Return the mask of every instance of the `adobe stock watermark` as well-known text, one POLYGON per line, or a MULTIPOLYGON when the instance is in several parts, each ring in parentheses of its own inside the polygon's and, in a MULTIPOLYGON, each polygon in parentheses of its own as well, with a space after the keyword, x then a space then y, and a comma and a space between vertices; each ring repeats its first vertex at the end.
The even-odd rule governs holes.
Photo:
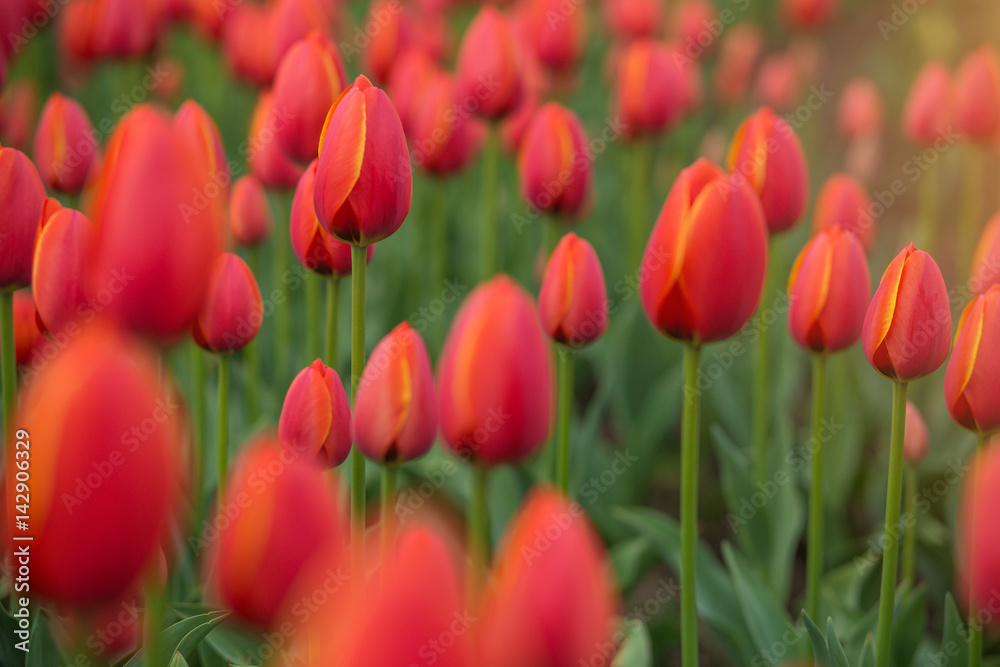
POLYGON ((891 36, 900 31, 919 10, 922 7, 929 1, 927 0, 904 0, 892 4, 890 13, 887 17, 881 18, 877 21, 876 25, 884 41, 888 41, 891 36))

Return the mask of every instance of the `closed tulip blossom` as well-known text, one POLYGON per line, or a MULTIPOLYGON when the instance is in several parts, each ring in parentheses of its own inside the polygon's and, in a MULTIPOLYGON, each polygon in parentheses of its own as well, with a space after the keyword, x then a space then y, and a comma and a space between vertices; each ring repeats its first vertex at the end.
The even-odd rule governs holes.
POLYGON ((160 25, 160 17, 154 3, 129 0, 90 0, 90 49, 95 56, 109 58, 128 58, 149 53, 155 45, 160 25))
MULTIPOLYGON (((41 354, 45 349, 47 341, 43 332, 39 327, 39 319, 36 312, 36 307, 31 294, 26 290, 20 290, 13 293, 12 303, 13 317, 13 332, 15 363, 17 367, 33 366, 41 358, 41 354)), ((35 373, 27 372, 24 377, 31 377, 35 373)), ((4 333, 0 333, 1 340, 4 333)))
POLYGON ((838 108, 838 128, 843 136, 850 140, 877 136, 884 130, 885 117, 884 105, 880 91, 873 81, 867 78, 858 77, 850 81, 844 88, 838 108))
POLYGON ((993 284, 1000 284, 1000 214, 996 214, 989 221, 982 233, 976 247, 972 262, 968 284, 974 293, 979 294, 985 293, 993 284))
POLYGON ((261 93, 251 119, 248 143, 248 164, 252 172, 266 187, 283 190, 289 190, 295 187, 302 173, 302 168, 291 160, 284 152, 275 134, 276 128, 289 122, 289 118, 277 109, 272 92, 266 91, 261 93))
POLYGON ((604 274, 597 254, 589 243, 571 232, 561 239, 546 266, 539 296, 539 309, 542 325, 549 337, 561 344, 573 347, 585 346, 599 339, 606 330, 608 322, 608 308, 604 274))
POLYGON ((670 47, 647 39, 632 42, 622 54, 618 67, 617 84, 615 90, 615 109, 620 114, 626 138, 634 138, 666 132, 680 120, 685 110, 685 99, 683 74, 670 47))
POLYGON ((870 250, 874 242, 875 232, 875 219, 871 212, 872 203, 867 190, 856 178, 847 174, 834 174, 823 185, 818 196, 814 213, 812 230, 817 234, 826 229, 836 226, 855 235, 866 251, 870 250))
POLYGON ((528 204, 538 210, 571 221, 585 214, 593 194, 593 166, 587 138, 581 122, 575 114, 557 103, 551 102, 542 106, 535 114, 521 142, 518 158, 518 169, 523 197, 528 204))
POLYGON ((286 394, 278 425, 278 437, 282 448, 292 456, 316 461, 324 468, 336 467, 345 461, 351 449, 351 411, 343 385, 337 373, 317 359, 294 378, 286 394))
POLYGON ((903 135, 911 142, 920 145, 932 145, 941 138, 944 133, 950 130, 954 117, 954 93, 951 74, 946 66, 940 62, 932 61, 924 65, 915 78, 910 88, 905 101, 902 122, 903 135))
POLYGON ((392 101, 400 118, 401 124, 407 137, 413 140, 412 117, 425 107, 424 98, 425 86, 439 74, 436 63, 425 51, 417 49, 409 49, 400 55, 392 68, 385 90, 392 101))
POLYGON ((0 203, 4 212, 0 217, 0 236, 3 240, 3 251, 0 255, 0 291, 31 285, 32 250, 43 204, 46 198, 44 186, 35 167, 26 155, 13 148, 1 147, 0 152, 0 203))
POLYGON ((222 36, 223 48, 229 68, 239 78, 258 86, 271 86, 280 59, 275 42, 276 42, 273 5, 260 5, 248 3, 242 3, 235 6, 225 18, 222 28, 222 36))
POLYGON ((477 100, 476 113, 484 118, 495 120, 508 114, 514 110, 521 98, 523 85, 519 53, 513 32, 506 18, 493 5, 484 5, 466 29, 458 53, 456 67, 457 99, 477 100))
POLYGON ((1000 428, 1000 403, 996 390, 996 379, 1000 373, 1000 358, 996 354, 994 342, 1000 334, 1000 285, 993 285, 984 293, 976 297, 964 310, 959 321, 953 349, 946 371, 944 383, 944 393, 946 404, 953 419, 964 428, 982 435, 987 435, 1000 428))
POLYGON ((760 197, 769 231, 773 234, 788 230, 801 219, 807 203, 809 180, 808 168, 800 141, 793 128, 783 119, 765 106, 747 118, 738 129, 730 146, 727 164, 728 170, 748 181, 760 197))
POLYGON ((62 192, 79 193, 83 188, 98 149, 96 142, 96 134, 89 118, 79 103, 56 92, 46 102, 37 126, 34 143, 34 159, 45 185, 62 192))
POLYGON ((992 141, 1000 128, 1000 64, 997 53, 991 47, 980 47, 966 56, 958 68, 955 81, 956 107, 956 115, 959 130, 966 136, 973 140, 987 142, 992 141))
POLYGON ((61 209, 41 224, 36 240, 32 275, 33 293, 39 317, 49 331, 61 332, 88 310, 85 276, 85 265, 96 236, 96 229, 90 220, 80 213, 70 209, 61 209))
POLYGON ((525 7, 525 24, 527 35, 536 55, 545 66, 556 72, 567 72, 580 63, 586 43, 588 16, 586 12, 565 12, 560 7, 559 0, 532 0, 525 7), (552 20, 552 16, 559 16, 561 20, 552 20))
POLYGON ((214 219, 214 226, 223 229, 230 191, 231 176, 223 142, 217 124, 203 107, 192 100, 187 100, 180 107, 174 117, 175 130, 188 140, 198 164, 205 166, 202 175, 202 184, 192 196, 191 201, 183 204, 181 210, 182 216, 186 220, 191 218, 199 208, 208 208, 214 219))
POLYGON ((664 4, 655 0, 603 0, 603 14, 612 33, 621 41, 626 43, 639 39, 653 36, 664 22, 664 4))
POLYGON ((747 97, 751 83, 754 68, 763 50, 763 37, 759 28, 751 23, 741 23, 726 31, 721 38, 718 60, 712 76, 712 86, 714 97, 721 105, 729 107, 741 102, 747 97))
POLYGON ((255 278, 246 263, 237 255, 226 252, 219 255, 214 261, 208 287, 206 301, 193 329, 193 336, 196 343, 208 351, 220 354, 227 354, 241 350, 251 342, 259 331, 263 317, 262 297, 255 278))
MULTIPOLYGON (((990 610, 1000 586, 1000 568, 995 567, 1000 555, 1000 533, 994 529, 996 508, 1000 498, 1000 452, 994 440, 984 444, 974 458, 972 468, 963 481, 957 518, 955 553, 956 591, 960 599, 965 601, 969 611, 971 630, 978 636, 985 625, 993 630, 998 626, 998 618, 990 610)), ((972 637, 978 640, 970 650, 981 650, 981 638, 972 637)))
POLYGON ((250 247, 258 246, 264 243, 270 235, 273 222, 270 206, 262 182, 253 174, 240 177, 234 184, 230 196, 228 213, 230 234, 235 242, 243 246, 250 247))
POLYGON ((410 112, 410 134, 413 163, 433 174, 442 176, 458 172, 470 165, 479 154, 487 131, 482 122, 474 118, 455 113, 457 102, 454 79, 448 73, 438 72, 430 75, 419 95, 413 102, 410 112))
POLYGON ((801 66, 795 55, 790 52, 767 55, 761 62, 755 84, 754 96, 757 102, 783 113, 789 113, 794 109, 800 98, 802 81, 801 66))

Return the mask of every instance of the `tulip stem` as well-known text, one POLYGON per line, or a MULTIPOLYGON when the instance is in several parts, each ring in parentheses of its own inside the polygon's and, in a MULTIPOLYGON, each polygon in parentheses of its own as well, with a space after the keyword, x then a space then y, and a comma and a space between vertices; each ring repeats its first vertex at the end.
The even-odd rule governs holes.
POLYGON ((812 447, 815 449, 811 463, 811 472, 807 562, 807 581, 806 610, 811 618, 818 618, 819 604, 819 585, 823 567, 823 458, 821 432, 825 401, 827 355, 818 354, 813 357, 812 398, 812 447))
MULTIPOLYGON (((366 246, 352 245, 352 300, 351 304, 352 320, 351 361, 351 403, 355 404, 357 390, 365 363, 365 334, 366 246)), ((365 459, 356 446, 351 451, 351 538, 356 568, 363 568, 365 547, 365 484, 366 478, 365 459)))
POLYGON ((630 165, 631 169, 630 186, 630 199, 631 209, 630 224, 628 229, 627 270, 639 268, 649 225, 647 218, 647 206, 653 159, 653 143, 651 139, 645 138, 639 138, 630 149, 630 165))
POLYGON ((680 508, 681 518, 681 626, 682 666, 687 667, 698 667, 698 637, 696 591, 696 571, 698 480, 700 394, 697 387, 701 350, 697 343, 691 343, 685 349, 683 366, 684 370, 681 466, 682 471, 680 508))
POLYGON ((966 146, 965 157, 964 190, 962 212, 962 222, 959 232, 958 255, 956 265, 960 267, 969 266, 981 225, 980 214, 981 216, 982 185, 984 165, 984 157, 980 148, 974 144, 970 143, 966 146))
POLYGON ((564 495, 568 496, 570 463, 570 441, 569 437, 571 417, 571 409, 573 390, 573 354, 570 349, 560 346, 556 349, 558 364, 558 406, 556 430, 557 462, 556 481, 558 487, 564 495))
MULTIPOLYGON (((969 667, 979 667, 982 660, 982 627, 978 619, 979 611, 976 604, 976 600, 972 590, 973 574, 975 570, 972 562, 973 552, 969 553, 968 575, 970 589, 968 594, 969 602, 968 615, 969 637, 969 650, 968 663, 969 667)), ((986 436, 978 435, 976 451, 973 453, 972 498, 977 500, 978 496, 976 490, 977 476, 975 466, 976 461, 984 451, 988 440, 986 436)), ((972 507, 973 516, 976 516, 976 507, 972 507)))
POLYGON ((4 452, 6 452, 6 445, 14 431, 14 424, 17 401, 16 393, 17 389, 15 341, 13 310, 13 291, 0 292, 0 343, 3 347, 0 351, 0 367, 2 367, 3 415, 4 452))
POLYGON ((486 466, 473 462, 470 469, 471 485, 470 503, 468 514, 468 551, 470 562, 467 577, 467 590, 471 602, 478 600, 481 583, 482 574, 487 566, 489 555, 489 519, 487 499, 487 476, 488 472, 486 466))
POLYGON ((432 281, 430 293, 434 295, 441 289, 447 278, 448 250, 448 226, 446 182, 442 179, 433 179, 430 196, 430 218, 429 222, 431 230, 429 237, 431 246, 427 249, 434 262, 433 272, 431 276, 432 281))
POLYGON ((311 274, 304 276, 306 308, 306 346, 309 362, 320 357, 322 351, 319 342, 319 315, 320 303, 319 286, 320 276, 311 274))
POLYGON ((205 352, 197 345, 191 342, 191 354, 193 381, 193 393, 194 451, 192 459, 193 477, 193 491, 194 525, 197 526, 201 519, 202 506, 204 499, 204 467, 206 440, 205 428, 206 424, 205 371, 205 352))
POLYGON ((382 561, 383 567, 387 564, 395 538, 395 510, 397 491, 398 465, 391 462, 385 462, 382 468, 381 509, 381 541, 382 561))
MULTIPOLYGON (((247 378, 246 389, 247 408, 250 422, 255 423, 259 417, 260 411, 259 386, 260 380, 260 359, 258 338, 256 336, 245 348, 245 358, 247 378)), ((259 247, 255 246, 249 250, 249 256, 251 272, 255 277, 259 277, 260 251, 259 247)))
POLYGON ((336 370, 337 362, 338 334, 338 323, 340 288, 341 279, 337 276, 328 280, 326 294, 326 334, 324 358, 326 365, 336 370))
POLYGON ((160 627, 162 623, 163 615, 164 592, 159 580, 159 563, 158 558, 154 558, 149 572, 146 576, 145 605, 145 615, 143 649, 144 664, 150 667, 166 667, 160 656, 160 627))
MULTIPOLYGON (((275 287, 283 292, 289 270, 290 257, 288 226, 290 204, 286 206, 286 196, 282 195, 279 201, 279 210, 276 218, 279 222, 279 227, 274 237, 276 258, 274 263, 275 271, 275 287), (286 221, 283 227, 280 221, 286 221)), ((276 378, 280 381, 288 370, 291 344, 291 304, 290 295, 286 293, 284 303, 278 304, 276 310, 277 335, 275 339, 277 348, 275 357, 277 366, 276 378)))
POLYGON ((228 469, 229 441, 228 408, 229 380, 229 358, 225 355, 219 355, 219 364, 217 434, 218 481, 217 490, 217 503, 220 508, 224 500, 225 483, 228 469))
POLYGON ((908 526, 905 531, 903 544, 901 574, 901 581, 905 584, 912 585, 915 573, 916 521, 916 490, 918 479, 915 464, 906 464, 905 469, 904 492, 904 515, 909 517, 908 526))
POLYGON ((489 126, 483 158, 482 185, 483 207, 483 220, 481 232, 482 236, 481 276, 484 281, 495 273, 497 266, 497 216, 496 212, 497 202, 498 160, 499 147, 498 126, 494 123, 489 126))
MULTIPOLYGON (((769 406, 768 365, 769 361, 768 332, 766 328, 761 331, 755 347, 755 360, 752 403, 753 413, 752 428, 756 481, 760 482, 764 481, 768 471, 768 456, 767 439, 769 420, 769 406)), ((776 261, 774 255, 774 244, 772 239, 769 243, 769 256, 761 302, 771 298, 772 274, 776 261)))
POLYGON ((889 665, 899 549, 899 528, 903 463, 903 449, 905 426, 907 383, 895 382, 893 388, 893 396, 889 463, 884 534, 884 545, 876 643, 876 667, 885 667, 889 665))

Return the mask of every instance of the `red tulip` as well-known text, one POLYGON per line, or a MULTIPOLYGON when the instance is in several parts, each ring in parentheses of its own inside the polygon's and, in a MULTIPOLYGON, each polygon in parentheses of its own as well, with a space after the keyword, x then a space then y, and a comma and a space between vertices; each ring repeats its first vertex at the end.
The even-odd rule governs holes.
MULTIPOLYGON (((301 264, 309 270, 322 275, 340 278, 351 275, 351 246, 337 239, 320 226, 314 207, 314 185, 317 168, 317 164, 315 160, 304 172, 296 189, 290 216, 290 232, 293 251, 301 264)), ((366 262, 370 262, 376 245, 372 244, 367 247, 366 262)))
POLYGON ((610 645, 621 603, 601 540, 580 508, 552 489, 543 488, 530 495, 508 529, 494 565, 493 574, 483 605, 482 633, 480 645, 482 664, 488 667, 505 667, 511 665, 588 665, 610 645))
POLYGON ((488 119, 495 119, 505 116, 515 109, 522 95, 523 84, 518 46, 511 28, 504 16, 493 5, 484 5, 467 28, 462 40, 457 57, 456 70, 457 98, 463 102, 461 106, 474 105, 476 113, 488 119))
POLYGON ((249 136, 247 161, 253 174, 267 187, 277 189, 291 189, 295 187, 303 171, 301 167, 290 160, 283 151, 276 137, 279 130, 290 122, 289 116, 276 106, 272 92, 262 92, 259 98, 252 117, 249 136))
POLYGON ((107 314, 129 328, 166 344, 188 332, 202 309, 215 258, 220 251, 222 221, 213 205, 198 206, 196 199, 210 179, 204 157, 182 130, 161 113, 142 105, 125 117, 112 137, 92 215, 98 230, 95 252, 89 264, 89 291, 96 296, 109 292, 108 304, 101 303, 107 314))
POLYGON ((715 165, 703 158, 682 171, 670 192, 656 222, 643 256, 639 287, 643 306, 648 318, 659 331, 674 338, 701 343, 713 342, 730 337, 742 328, 756 309, 763 289, 767 256, 767 233, 760 203, 745 181, 727 175, 715 165))
MULTIPOLYGON (((179 486, 179 468, 175 453, 181 438, 176 403, 165 394, 158 379, 157 364, 149 351, 125 335, 100 324, 87 328, 64 348, 27 387, 16 424, 30 434, 31 472, 36 483, 31 486, 31 592, 55 601, 79 607, 110 601, 126 592, 148 568, 157 552, 173 514, 179 486)), ((6 483, 7 508, 15 507, 15 446, 7 447, 6 483)))
POLYGON ((755 66, 763 50, 763 37, 759 28, 751 23, 742 23, 723 33, 717 64, 713 73, 712 85, 715 99, 724 106, 732 106, 744 100, 748 94, 755 66))
POLYGON ((13 300, 13 314, 15 349, 15 363, 17 367, 33 365, 41 352, 46 340, 44 333, 40 330, 34 302, 27 290, 14 291, 13 300))
POLYGON ((792 25, 799 28, 818 28, 827 25, 835 14, 837 7, 837 0, 783 0, 783 8, 785 19, 792 25))
POLYGON ((904 134, 910 142, 922 145, 931 145, 940 138, 942 134, 950 128, 954 114, 954 96, 950 72, 941 62, 932 61, 925 65, 914 80, 905 101, 902 121, 904 134))
POLYGON ((41 224, 36 240, 32 274, 33 294, 40 319, 49 331, 62 331, 88 311, 84 273, 97 231, 92 222, 79 212, 69 209, 61 209, 41 224))
POLYGON ((851 80, 844 88, 838 109, 838 126, 842 135, 849 139, 869 137, 881 134, 884 126, 885 114, 881 93, 873 81, 867 78, 860 77, 851 80))
POLYGON ((974 298, 964 310, 959 321, 953 349, 947 368, 944 381, 944 394, 946 403, 952 418, 964 428, 980 434, 988 434, 1000 428, 1000 401, 995 390, 995 382, 1000 372, 1000 358, 993 343, 1000 332, 1000 285, 993 284, 985 293, 974 298))
POLYGON ((592 178, 593 166, 587 138, 581 122, 575 114, 557 103, 551 102, 540 107, 528 127, 520 146, 518 164, 522 195, 526 202, 537 210, 571 220, 582 217, 593 197, 592 178))
POLYGON ((379 25, 379 30, 372 30, 363 52, 364 71, 369 72, 374 80, 380 82, 387 82, 400 55, 412 47, 422 26, 416 26, 416 18, 412 14, 412 4, 405 7, 402 3, 392 0, 376 0, 369 8, 366 25, 379 25))
POLYGON ((907 401, 906 408, 904 444, 904 459, 914 466, 924 459, 929 449, 929 436, 927 426, 920 412, 912 402, 907 401))
POLYGON ((273 80, 280 59, 275 43, 275 27, 273 6, 264 6, 248 3, 241 3, 235 7, 224 23, 223 32, 223 43, 229 68, 239 77, 259 86, 269 86, 273 80))
MULTIPOLYGON (((523 74, 522 93, 520 100, 514 110, 501 120, 499 124, 500 139, 502 148, 508 153, 516 155, 528 126, 546 97, 549 86, 547 75, 537 58, 526 56, 523 60, 522 74, 523 74)), ((531 53, 525 50, 525 54, 531 53)))
POLYGON ((304 38, 312 32, 318 32, 329 38, 333 37, 334 4, 328 0, 278 0, 271 4, 272 14, 275 64, 279 63, 296 42, 304 38))
POLYGON ((213 264, 205 303, 192 331, 193 341, 208 351, 220 354, 232 353, 243 349, 257 336, 263 319, 263 307, 261 294, 255 278, 246 263, 236 255, 226 252, 218 255, 213 264))
POLYGON ((603 271, 597 254, 589 243, 571 232, 561 239, 546 266, 539 297, 539 308, 542 325, 549 337, 561 344, 578 347, 592 343, 602 336, 608 325, 608 304, 603 271))
POLYGON ((159 18, 153 10, 150 3, 133 0, 90 0, 90 49, 97 57, 126 58, 147 54, 154 48, 159 28, 159 18))
POLYGON ((680 42, 683 53, 690 53, 697 59, 714 48, 717 36, 713 31, 722 27, 717 8, 712 0, 683 0, 673 8, 671 32, 680 42))
POLYGON ((404 321, 392 330, 375 348, 367 362, 359 384, 354 407, 354 439, 359 450, 370 459, 384 463, 409 461, 424 455, 433 445, 438 429, 438 408, 431 365, 422 337, 404 321))
POLYGON ((229 227, 232 237, 238 244, 250 247, 264 243, 270 235, 273 222, 270 207, 264 187, 259 179, 251 174, 239 178, 233 186, 229 203, 229 227))
POLYGON ((34 126, 39 104, 39 94, 36 84, 31 79, 20 79, 8 83, 0 97, 0 140, 4 147, 27 151, 31 144, 34 133, 34 126))
POLYGON ((233 11, 241 5, 231 3, 220 7, 215 0, 187 0, 188 8, 191 21, 207 36, 214 40, 219 39, 226 21, 233 11))
POLYGON ((853 234, 833 225, 823 230, 807 243, 794 263, 789 280, 788 291, 791 304, 789 311, 789 329, 797 343, 810 351, 819 353, 836 352, 851 346, 859 339, 866 312, 871 288, 867 261, 862 246, 853 234))
POLYGON ((425 109, 424 94, 426 86, 437 74, 437 69, 432 59, 423 50, 409 49, 397 58, 387 81, 386 91, 397 111, 406 136, 412 138, 413 130, 411 118, 425 109))
POLYGON ((907 382, 929 375, 944 363, 950 350, 951 318, 947 289, 939 268, 928 253, 916 249, 911 244, 900 252, 887 268, 867 311, 862 333, 863 346, 869 363, 881 374, 893 380, 907 382))
POLYGON ((260 628, 271 628, 281 613, 301 571, 317 558, 335 555, 325 566, 336 570, 341 545, 345 538, 343 521, 337 510, 337 497, 318 467, 311 462, 295 458, 269 437, 264 437, 243 450, 232 473, 216 519, 206 530, 204 540, 211 543, 213 552, 207 561, 211 585, 220 602, 243 620, 260 628))
POLYGON ((345 90, 330 111, 321 137, 314 196, 315 210, 320 223, 327 231, 343 241, 359 245, 370 245, 391 235, 399 228, 409 211, 412 198, 412 175, 405 137, 397 114, 388 96, 362 75, 345 90))
POLYGON ((524 460, 539 451, 548 436, 552 419, 552 400, 553 374, 550 350, 531 297, 509 277, 501 275, 475 288, 462 305, 453 322, 441 354, 438 371, 441 431, 446 444, 459 455, 490 465, 524 460))
POLYGON ((328 111, 346 85, 346 74, 343 62, 335 46, 320 33, 315 31, 292 46, 279 65, 275 78, 273 91, 275 107, 288 118, 288 122, 281 124, 275 131, 281 147, 290 158, 301 163, 310 163, 318 154, 320 137, 328 111))
POLYGON ((579 11, 574 8, 567 10, 560 0, 531 0, 525 7, 524 21, 528 40, 538 58, 544 65, 557 72, 566 72, 577 66, 582 58, 587 37, 587 12, 579 11))
POLYGON ((291 456, 296 458, 304 455, 308 459, 315 460, 325 468, 334 468, 345 461, 351 449, 351 413, 344 387, 336 371, 324 365, 318 358, 294 378, 287 392, 279 420, 278 433, 281 446, 291 456))
POLYGON ((468 166, 476 157, 486 135, 486 129, 478 119, 472 118, 460 111, 456 113, 457 98, 454 81, 450 75, 442 72, 431 75, 410 109, 410 133, 413 163, 434 174, 443 175, 457 172, 468 166))
POLYGON ((621 41, 626 43, 634 40, 651 37, 657 32, 664 21, 664 4, 656 0, 604 0, 604 17, 614 35, 621 41))
POLYGON ((984 294, 993 284, 1000 284, 1000 213, 997 213, 987 224, 977 244, 973 257, 969 285, 975 294, 984 294))
POLYGON ((729 171, 747 180, 760 197, 769 231, 773 233, 782 232, 794 226, 804 213, 808 195, 808 168, 798 136, 789 124, 765 106, 746 119, 737 131, 729 150, 727 165, 729 171))
POLYGON ((791 53, 779 53, 766 56, 762 61, 757 76, 755 90, 755 98, 758 103, 772 108, 782 112, 789 112, 793 110, 799 99, 800 95, 801 73, 795 58, 791 53))
POLYGON ((966 56, 960 65, 956 75, 956 112, 959 129, 963 134, 974 140, 987 141, 994 139, 1000 127, 1000 63, 996 52, 990 47, 980 47, 966 56))
POLYGON ((63 192, 78 193, 83 187, 97 151, 96 136, 89 118, 79 103, 56 92, 47 100, 37 127, 34 144, 34 156, 43 180, 50 187, 63 192))
POLYGON ((998 624, 997 614, 993 612, 1000 587, 1000 569, 996 565, 1000 560, 1000 531, 995 530, 996 520, 995 512, 1000 500, 1000 451, 993 440, 981 449, 974 459, 972 469, 963 482, 959 507, 955 554, 955 564, 957 584, 955 589, 961 601, 973 609, 975 621, 980 624, 995 629, 998 624))
POLYGON ((43 203, 46 197, 44 187, 36 169, 27 156, 14 148, 2 147, 0 152, 0 237, 3 241, 3 250, 0 254, 0 291, 31 285, 32 258, 33 246, 40 219, 43 203))
MULTIPOLYGON (((209 208, 219 229, 223 227, 231 180, 229 165, 220 132, 215 122, 203 107, 192 100, 187 100, 180 107, 174 117, 174 125, 177 131, 187 139, 199 165, 204 166, 203 183, 194 195, 190 204, 194 208, 209 208)), ((184 215, 190 215, 186 207, 184 215)))
POLYGON ((674 57, 674 51, 665 45, 644 39, 630 43, 622 55, 618 65, 617 85, 615 91, 615 107, 624 125, 626 139, 668 131, 678 122, 686 109, 685 84, 681 69, 674 57))
POLYGON ((871 213, 871 200, 865 187, 855 178, 846 174, 834 174, 824 184, 818 196, 813 219, 813 232, 817 233, 834 226, 838 226, 847 231, 852 233, 860 240, 866 251, 871 249, 874 242, 875 230, 875 220, 871 213))

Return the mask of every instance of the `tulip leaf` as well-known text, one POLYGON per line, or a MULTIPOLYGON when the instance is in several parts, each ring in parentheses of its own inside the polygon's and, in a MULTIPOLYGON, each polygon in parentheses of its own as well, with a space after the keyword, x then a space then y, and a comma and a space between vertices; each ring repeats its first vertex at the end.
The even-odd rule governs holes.
POLYGON ((863 645, 858 663, 858 667, 874 667, 875 661, 874 640, 873 635, 869 633, 866 637, 865 641, 863 645))
MULTIPOLYGON (((160 637, 160 653, 158 662, 162 664, 167 662, 176 651, 187 657, 195 647, 217 626, 229 616, 230 612, 215 611, 185 618, 162 631, 160 637)), ((126 663, 125 667, 141 667, 146 664, 142 649, 126 663)))
POLYGON ((611 547, 610 552, 611 562, 621 590, 626 592, 631 590, 651 562, 655 557, 649 544, 644 538, 638 537, 618 542, 611 547))
POLYGON ((30 649, 25 661, 25 667, 50 667, 69 663, 62 654, 52 636, 49 622, 45 614, 37 609, 32 612, 35 617, 32 626, 30 642, 30 649))
POLYGON ((920 586, 911 591, 904 592, 897 598, 894 616, 891 651, 896 665, 910 665, 918 647, 924 630, 926 588, 920 586))
POLYGON ((620 650, 612 662, 612 667, 651 667, 653 663, 652 648, 648 629, 642 620, 631 618, 625 620, 624 627, 625 637, 620 650))
MULTIPOLYGON (((832 618, 828 618, 827 625, 827 641, 831 662, 831 667, 851 667, 845 651, 837 635, 832 618)), ((902 664, 910 664, 908 663, 899 663, 902 664)))
POLYGON ((805 611, 803 610, 801 615, 802 621, 809 635, 815 662, 820 665, 831 665, 830 655, 827 641, 822 632, 805 611))
POLYGON ((173 656, 168 665, 168 667, 189 667, 187 662, 182 654, 176 651, 173 656))
POLYGON ((18 622, 4 607, 4 605, 0 605, 0 631, 2 631, 4 639, 0 643, 0 664, 13 667, 23 667, 25 663, 26 653, 16 648, 15 644, 22 640, 14 633, 18 628, 18 622))
POLYGON ((967 664, 968 644, 968 633, 954 599, 950 593, 946 593, 944 607, 943 634, 940 649, 941 667, 959 667, 967 664))

